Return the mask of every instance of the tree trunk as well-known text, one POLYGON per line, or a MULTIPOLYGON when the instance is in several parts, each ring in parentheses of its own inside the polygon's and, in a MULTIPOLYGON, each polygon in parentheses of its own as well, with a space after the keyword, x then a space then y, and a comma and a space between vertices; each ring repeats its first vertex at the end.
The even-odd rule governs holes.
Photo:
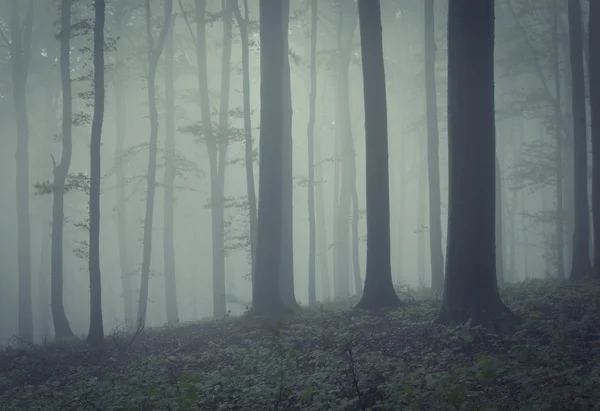
POLYGON ((90 321, 87 339, 88 343, 99 346, 104 344, 104 334, 102 312, 100 258, 100 195, 101 173, 101 142, 104 113, 105 86, 104 71, 104 37, 105 15, 105 0, 94 0, 95 15, 93 35, 94 39, 94 110, 92 124, 90 152, 90 184, 89 207, 89 266, 90 288, 90 321))
POLYGON ((572 90, 572 99, 574 151, 574 178, 573 182, 574 192, 574 210, 575 214, 573 235, 572 252, 571 279, 579 279, 592 273, 589 251, 590 232, 589 225, 589 208, 587 186, 587 147, 586 124, 585 95, 584 74, 582 50, 582 23, 580 2, 576 1, 568 1, 568 8, 570 58, 572 90))
POLYGON ((63 256, 64 204, 65 184, 70 167, 72 152, 72 98, 70 68, 71 5, 72 0, 61 0, 60 62, 60 69, 62 92, 62 152, 60 162, 53 170, 54 175, 52 205, 51 284, 51 308, 56 338, 70 337, 74 335, 71 329, 64 309, 63 298, 63 256))
POLYGON ((519 320, 508 309, 501 300, 496 279, 495 215, 496 201, 494 99, 494 1, 465 2, 461 0, 450 0, 448 12, 448 89, 449 191, 446 272, 442 305, 438 320, 441 324, 460 324, 469 320, 473 323, 503 328, 519 320))
POLYGON ((427 146, 429 201, 429 239, 431 266, 431 287, 434 292, 440 292, 443 287, 443 262, 441 216, 441 203, 439 165, 439 141, 436 86, 435 79, 435 55, 437 48, 435 41, 435 35, 434 0, 426 0, 424 4, 425 8, 425 78, 427 125, 427 146))
POLYGON ((557 264, 557 276, 559 280, 565 280, 564 241, 564 220, 563 197, 563 130, 561 104, 560 69, 559 42, 559 17, 560 12, 557 0, 553 0, 553 20, 552 41, 553 45, 552 54, 552 60, 554 79, 556 104, 555 109, 556 148, 555 153, 555 161, 556 179, 555 183, 556 205, 556 242, 557 264))
POLYGON ((283 88, 284 122, 283 136, 284 136, 282 156, 283 160, 283 214, 281 251, 280 272, 281 277, 280 286, 283 301, 287 308, 294 310, 299 308, 295 298, 294 283, 293 225, 293 151, 292 118, 293 112, 291 90, 291 78, 289 57, 288 33, 290 0, 283 0, 283 22, 282 33, 284 44, 284 80, 283 88))
POLYGON ((314 141, 316 106, 317 84, 317 62, 316 58, 317 40, 318 12, 318 0, 311 0, 311 39, 310 62, 310 73, 311 85, 309 107, 309 120, 307 128, 308 152, 308 206, 309 228, 309 257, 308 280, 308 289, 309 305, 314 306, 317 300, 316 295, 316 227, 315 204, 315 164, 314 141))
POLYGON ((150 125, 149 158, 147 172, 147 191, 143 238, 143 250, 141 280, 137 317, 138 327, 144 327, 146 321, 150 270, 152 247, 152 235, 154 204, 156 185, 156 171, 158 136, 158 114, 156 98, 155 81, 158 62, 164 46, 172 15, 172 0, 164 0, 164 21, 155 47, 152 35, 152 18, 150 0, 146 0, 145 4, 146 18, 146 26, 148 41, 148 60, 149 68, 147 80, 147 85, 150 125))
POLYGON ((283 136, 285 123, 283 105, 284 88, 285 55, 284 40, 281 34, 283 29, 283 4, 281 0, 260 0, 261 110, 259 188, 259 218, 256 269, 256 286, 252 301, 254 313, 259 316, 276 316, 282 314, 284 307, 280 291, 280 277, 279 273, 281 257, 283 197, 283 136))
POLYGON ((389 182, 387 120, 386 92, 380 5, 379 0, 358 0, 363 76, 365 118, 366 162, 367 253, 365 283, 362 297, 357 306, 362 309, 373 309, 392 308, 398 306, 400 302, 393 287, 391 272, 389 182))
POLYGON ((175 20, 173 16, 170 23, 165 46, 165 164, 164 187, 164 237, 163 241, 166 311, 167 323, 173 324, 178 322, 178 311, 176 285, 175 251, 174 240, 174 188, 176 171, 175 156, 175 107, 174 64, 174 38, 173 33, 175 20))
POLYGON ((590 1, 589 22, 589 43, 589 80, 591 115, 591 125, 592 163, 593 167, 592 176, 592 202, 593 224, 593 236, 594 240, 593 249, 593 265, 596 277, 600 276, 600 4, 596 1, 590 1))
POLYGON ((502 183, 500 166, 498 157, 495 155, 495 201, 495 235, 496 257, 496 272, 497 280, 500 285, 504 283, 504 252, 503 229, 503 218, 502 183))
POLYGON ((324 301, 331 299, 331 282, 329 272, 328 256, 329 252, 329 248, 327 240, 327 230, 325 210, 325 197, 323 187, 325 183, 323 179, 320 143, 316 140, 314 146, 315 156, 315 176, 316 194, 315 192, 316 207, 315 212, 316 216, 317 244, 319 251, 319 260, 321 284, 321 299, 324 301))
POLYGON ((255 269, 256 253, 257 231, 257 203, 255 189, 253 157, 253 146, 251 116, 250 95, 249 53, 249 43, 248 34, 249 14, 248 1, 244 0, 244 19, 242 17, 237 0, 233 3, 233 8, 240 31, 241 38, 242 56, 243 94, 244 121, 245 139, 245 159, 246 179, 250 226, 251 267, 252 275, 252 285, 254 288, 255 282, 255 269))
POLYGON ((355 294, 362 297, 363 285, 360 273, 359 246, 359 228, 358 228, 360 219, 358 195, 356 187, 356 171, 354 168, 354 180, 355 182, 352 194, 352 223, 351 230, 352 238, 351 236, 352 258, 352 267, 355 290, 355 294))

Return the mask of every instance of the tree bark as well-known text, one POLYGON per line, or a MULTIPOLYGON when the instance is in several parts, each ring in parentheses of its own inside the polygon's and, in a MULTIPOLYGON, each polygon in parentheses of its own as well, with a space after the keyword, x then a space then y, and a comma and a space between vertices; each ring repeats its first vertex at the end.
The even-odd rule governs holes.
POLYGON ((504 257, 503 224, 503 219, 502 182, 500 166, 498 157, 495 155, 495 194, 495 235, 496 257, 496 272, 497 280, 500 285, 504 283, 504 257))
POLYGON ((165 164, 164 187, 164 237, 163 241, 166 311, 167 323, 173 324, 178 322, 178 312, 176 282, 175 249, 174 242, 174 188, 176 171, 175 156, 175 96, 174 73, 174 28, 175 18, 172 16, 165 44, 165 164))
POLYGON ((63 257, 64 205, 65 184, 70 167, 72 152, 72 99, 70 67, 71 4, 72 0, 62 0, 61 4, 60 59, 60 69, 62 92, 62 150, 60 163, 54 167, 53 172, 54 176, 52 198, 51 287, 51 307, 55 336, 59 338, 74 336, 65 313, 63 298, 63 257))
POLYGON ((424 4, 425 8, 425 79, 426 97, 427 131, 428 182, 429 194, 429 239, 431 266, 431 287, 434 292, 440 292, 443 287, 444 274, 443 269, 444 258, 442 248, 441 207, 439 164, 439 144, 437 100, 435 77, 435 55, 437 48, 435 41, 435 23, 434 0, 426 0, 424 4))
POLYGON ((258 235, 256 269, 256 285, 252 303, 254 313, 259 316, 277 316, 282 314, 284 307, 280 291, 280 271, 282 231, 283 193, 283 161, 284 105, 283 96, 285 60, 284 40, 281 34, 283 29, 283 5, 281 0, 260 0, 260 26, 261 106, 260 151, 259 186, 258 235))
POLYGON ((137 317, 138 327, 144 327, 146 321, 152 246, 152 234, 155 192, 156 188, 156 171, 158 136, 158 114, 156 98, 155 81, 158 62, 164 46, 172 16, 172 0, 164 0, 164 21, 155 47, 152 31, 150 0, 146 0, 145 4, 146 18, 146 27, 148 42, 148 60, 149 68, 147 80, 147 85, 150 125, 149 158, 147 172, 147 192, 144 224, 141 281, 137 317))
POLYGON ((589 22, 588 31, 589 43, 589 80, 591 115, 591 132, 592 154, 592 202, 593 224, 593 236, 594 240, 593 249, 593 265, 596 277, 600 276, 600 4, 596 1, 590 1, 589 22))
POLYGON ((104 344, 104 334, 102 312, 100 258, 100 195, 101 173, 101 142, 104 112, 105 87, 104 70, 104 37, 105 15, 105 0, 94 0, 95 15, 93 35, 94 39, 94 110, 92 124, 90 152, 90 184, 89 207, 89 266, 90 288, 90 321, 87 342, 93 345, 100 346, 104 344))
POLYGON ((363 75, 365 118, 366 162, 367 253, 365 283, 362 297, 356 307, 363 309, 377 309, 397 307, 401 303, 393 287, 391 272, 390 230, 389 179, 386 92, 380 5, 379 0, 358 0, 358 5, 363 75))
POLYGON ((448 12, 448 114, 449 166, 449 217, 447 241, 446 272, 442 305, 438 320, 441 324, 460 324, 470 320, 474 323, 504 329, 518 320, 503 303, 499 294, 496 276, 495 199, 496 195, 494 101, 494 0, 467 2, 460 0, 450 0, 448 12))
POLYGON ((315 209, 317 237, 317 247, 318 249, 321 285, 321 299, 324 301, 331 299, 331 281, 329 273, 329 266, 328 262, 329 246, 327 240, 327 230, 325 206, 324 202, 325 198, 323 187, 325 183, 323 180, 321 153, 319 141, 317 140, 314 145, 315 156, 315 183, 316 187, 315 198, 315 209))
POLYGON ((573 182, 574 192, 574 224, 572 250, 571 278, 575 280, 586 276, 592 273, 589 251, 590 238, 588 194, 587 189, 588 176, 587 163, 587 145, 584 74, 582 47, 582 23, 580 2, 576 1, 568 1, 570 63, 571 69, 573 126, 574 146, 573 152, 574 156, 574 178, 573 182))

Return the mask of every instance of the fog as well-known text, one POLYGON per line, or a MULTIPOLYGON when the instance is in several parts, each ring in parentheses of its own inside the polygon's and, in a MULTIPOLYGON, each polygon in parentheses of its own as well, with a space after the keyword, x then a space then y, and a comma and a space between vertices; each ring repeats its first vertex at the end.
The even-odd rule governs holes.
MULTIPOLYGON (((555 130, 548 105, 530 100, 541 87, 539 72, 529 58, 528 43, 541 49, 551 43, 532 19, 548 20, 516 7, 516 14, 526 22, 529 39, 525 40, 505 2, 498 1, 496 19, 496 125, 501 194, 503 281, 516 282, 529 278, 556 277, 556 173, 550 172, 555 130)), ((147 84, 148 56, 143 1, 108 0, 106 26, 106 101, 101 152, 102 160, 100 254, 104 332, 125 327, 123 276, 129 276, 133 289, 133 311, 137 309, 141 270, 150 127, 147 84), (125 117, 124 151, 117 157, 117 119, 120 111, 125 117), (124 203, 118 203, 116 166, 121 161, 125 177, 124 203), (124 214, 125 250, 118 239, 119 206, 124 214), (125 26, 119 29, 115 22, 119 13, 125 26), (118 91, 122 92, 123 108, 118 110, 118 91), (118 52, 124 64, 116 66, 118 52), (119 259, 125 258, 126 273, 119 259)), ((431 282, 430 264, 423 29, 423 11, 419 1, 386 0, 381 1, 387 93, 390 179, 392 278, 399 287, 428 288, 431 282)), ((205 142, 192 132, 201 119, 195 44, 196 26, 193 1, 174 2, 174 59, 176 171, 174 213, 175 276, 179 322, 192 321, 213 316, 213 260, 210 201, 211 197, 209 159, 205 142)), ((58 2, 35 0, 30 69, 26 91, 29 132, 29 213, 31 220, 31 282, 35 341, 54 335, 50 301, 52 195, 42 189, 53 180, 53 161, 60 162, 62 99, 59 67, 58 2)), ((335 216, 342 175, 341 144, 336 138, 336 95, 339 9, 336 1, 320 0, 319 7, 317 94, 315 137, 317 232, 316 291, 319 302, 337 297, 334 279, 335 216)), ((224 194, 228 199, 225 214, 226 249, 225 274, 227 311, 240 316, 251 302, 252 295, 244 136, 241 47, 239 27, 233 17, 230 92, 229 139, 224 194)), ((307 126, 309 119, 310 66, 310 2, 295 0, 291 2, 289 34, 293 120, 293 259, 295 297, 300 304, 308 304, 308 270, 309 236, 307 184, 308 169, 307 126)), ((17 332, 18 282, 15 153, 17 141, 10 54, 6 43, 0 42, 0 295, 0 344, 7 344, 17 332)), ((88 193, 77 189, 65 193, 64 251, 64 310, 74 334, 83 335, 89 328, 88 193)), ((159 126, 156 189, 146 327, 161 326, 167 322, 164 269, 165 52, 159 59, 156 81, 159 126)), ((71 38, 71 76, 73 80, 73 151, 69 175, 89 175, 91 114, 92 31, 77 28, 71 38)), ((366 253, 364 104, 359 31, 355 7, 344 20, 353 24, 347 92, 356 168, 356 189, 360 211, 358 224, 360 279, 364 282, 366 253)), ((436 83, 439 120, 442 241, 444 253, 447 224, 447 125, 446 2, 436 2, 436 83)), ((220 1, 207 1, 207 74, 213 122, 218 123, 221 93, 223 30, 220 1)), ((249 0, 250 32, 250 85, 254 150, 258 149, 260 115, 259 1, 249 0)), ((83 1, 73 4, 73 23, 93 19, 93 9, 83 1)), ((565 205, 565 267, 570 267, 570 205, 565 205)), ((347 262, 349 294, 357 294, 352 270, 351 242, 348 236, 347 262)), ((549 57, 540 52, 542 75, 554 91, 549 57)), ((162 2, 152 1, 156 41, 162 22, 162 2)), ((0 28, 10 39, 8 7, 0 5, 0 28)), ((568 61, 566 32, 561 33, 560 61, 568 61)), ((565 181, 572 181, 569 173, 573 157, 566 154, 565 181)), ((254 169, 258 195, 258 159, 255 155, 254 169)), ((569 195, 570 184, 564 184, 566 199, 569 195)), ((571 94, 563 89, 566 103, 571 94)))

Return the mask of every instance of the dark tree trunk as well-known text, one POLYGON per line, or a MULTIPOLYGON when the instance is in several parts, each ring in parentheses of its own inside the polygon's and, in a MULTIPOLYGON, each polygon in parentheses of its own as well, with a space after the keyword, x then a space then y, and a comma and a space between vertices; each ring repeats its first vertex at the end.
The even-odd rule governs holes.
POLYGON ((174 236, 174 188, 176 171, 175 156, 175 97, 174 74, 174 38, 173 33, 175 20, 173 16, 170 23, 165 46, 165 164, 164 187, 164 237, 163 241, 166 311, 167 323, 173 324, 178 322, 178 308, 177 301, 175 255, 174 236))
POLYGON ((437 49, 435 38, 434 0, 426 0, 424 4, 425 8, 425 77, 427 124, 427 147, 428 169, 429 205, 429 238, 431 265, 431 287, 434 292, 440 292, 443 287, 443 281, 444 275, 442 243, 440 179, 439 170, 439 144, 437 100, 435 77, 435 54, 437 49))
POLYGON ((249 41, 248 34, 249 14, 248 1, 244 0, 244 17, 242 17, 237 0, 233 3, 233 8, 240 31, 242 52, 243 97, 245 141, 245 159, 246 181, 249 212, 250 228, 251 265, 252 277, 252 285, 254 288, 255 280, 256 243, 257 241, 257 204, 255 188, 253 156, 253 146, 251 117, 250 94, 249 53, 249 41))
POLYGON ((592 202, 593 224, 593 236, 594 240, 593 249, 593 265, 595 272, 595 276, 600 276, 600 3, 597 1, 590 1, 589 22, 589 78, 591 118, 592 166, 593 164, 592 177, 592 202))
POLYGON ((358 227, 359 225, 360 215, 358 195, 356 187, 356 170, 354 167, 354 188, 352 194, 352 215, 351 236, 352 258, 352 268, 355 290, 355 294, 360 297, 362 293, 363 284, 360 273, 359 246, 359 231, 358 227))
POLYGON ((586 124, 585 96, 584 73, 582 47, 582 26, 581 9, 579 1, 568 1, 568 8, 570 61, 571 73, 572 93, 574 174, 573 184, 574 190, 574 224, 572 250, 571 279, 579 279, 592 273, 589 251, 590 238, 589 217, 589 208, 587 186, 588 179, 587 172, 587 147, 586 124))
POLYGON ((291 90, 291 76, 289 58, 288 33, 290 0, 281 0, 283 4, 283 22, 282 33, 284 44, 284 82, 283 86, 284 122, 283 136, 284 136, 282 156, 283 160, 283 214, 280 271, 280 290, 282 294, 282 299, 287 308, 294 310, 299 308, 295 298, 294 281, 293 225, 293 151, 292 118, 293 114, 291 90))
POLYGON ((104 37, 105 15, 105 0, 94 0, 95 16, 93 34, 94 40, 94 110, 92 124, 90 152, 90 184, 89 207, 89 266, 90 288, 90 321, 87 339, 88 343, 99 346, 104 344, 104 334, 102 312, 100 258, 100 195, 101 173, 101 142, 104 113, 105 86, 104 71, 104 37))
POLYGON ((365 118, 366 168, 367 252, 365 281, 363 295, 357 306, 362 309, 376 309, 397 307, 400 303, 393 286, 391 273, 389 184, 387 118, 385 74, 383 55, 382 31, 379 0, 358 0, 358 6, 363 74, 365 118))
POLYGON ((65 184, 70 167, 72 152, 72 98, 70 68, 71 0, 62 0, 61 4, 60 55, 60 69, 62 92, 62 151, 60 163, 54 167, 54 173, 52 206, 51 283, 51 308, 56 338, 70 337, 74 335, 70 327, 65 311, 63 301, 63 256, 64 204, 65 184))
POLYGON ((143 240, 143 250, 140 292, 139 296, 137 317, 138 327, 144 327, 146 322, 148 295, 150 267, 151 263, 154 202, 156 187, 156 171, 158 136, 159 127, 155 85, 155 81, 158 62, 164 46, 172 16, 172 0, 164 0, 164 21, 155 47, 152 31, 150 0, 146 0, 145 4, 146 20, 146 27, 148 42, 148 60, 149 68, 147 80, 147 86, 150 124, 149 158, 147 172, 147 192, 144 223, 143 240))
POLYGON ((256 270, 256 285, 252 301, 254 313, 260 316, 276 316, 282 314, 284 307, 279 287, 280 277, 279 273, 281 257, 283 194, 283 163, 282 154, 284 145, 283 136, 285 123, 284 118, 284 88, 285 55, 284 40, 281 34, 283 29, 283 4, 281 0, 260 0, 260 27, 261 107, 259 187, 258 234, 256 270))
POLYGON ((501 301, 496 278, 495 213, 496 182, 495 177, 494 69, 494 1, 488 0, 473 2, 450 0, 448 14, 448 79, 449 209, 445 282, 442 306, 438 321, 443 324, 459 324, 470 320, 475 324, 499 326, 509 325, 517 319, 501 301))
POLYGON ((331 281, 329 273, 329 268, 328 259, 329 249, 327 239, 327 230, 325 210, 325 197, 323 187, 324 184, 322 172, 321 152, 319 142, 315 141, 314 147, 315 155, 315 186, 316 184, 315 200, 316 228, 318 236, 317 243, 318 249, 321 284, 321 296, 322 300, 329 300, 331 297, 331 281))
POLYGON ((501 172, 498 158, 496 154, 494 161, 495 163, 495 219, 495 234, 496 256, 496 273, 498 284, 504 284, 504 253, 503 230, 503 212, 501 172))
POLYGON ((31 277, 31 242, 29 204, 29 131, 26 94, 27 79, 31 54, 31 41, 33 21, 33 0, 29 2, 28 10, 22 26, 19 21, 19 5, 17 0, 10 0, 10 27, 11 37, 10 49, 14 103, 16 116, 17 134, 17 146, 15 154, 16 166, 16 195, 18 236, 17 241, 18 277, 18 335, 24 341, 29 342, 33 340, 33 323, 31 277))
POLYGON ((316 226, 315 203, 315 163, 314 142, 316 107, 317 83, 317 60, 316 60, 318 16, 318 0, 311 0, 311 27, 310 72, 311 86, 309 108, 309 120, 307 128, 308 150, 308 206, 309 228, 309 257, 308 280, 308 289, 309 305, 314 306, 317 300, 316 295, 316 226))
MULTIPOLYGON (((514 282, 519 281, 516 271, 516 255, 517 243, 516 230, 517 224, 516 220, 518 204, 518 191, 513 187, 510 188, 511 194, 511 201, 509 215, 509 266, 507 271, 508 281, 512 281, 514 282)), ((519 159, 518 150, 514 134, 514 131, 511 130, 511 146, 512 162, 513 166, 519 163, 519 159)))
POLYGON ((559 34, 559 24, 560 12, 557 0, 553 0, 553 20, 552 41, 553 45, 552 54, 552 62, 554 75, 555 97, 556 101, 555 108, 555 116, 556 142, 555 159, 556 179, 555 183, 556 205, 556 242, 557 264, 557 277, 561 280, 565 280, 564 241, 564 220, 563 197, 563 126, 564 128, 561 106, 562 100, 561 96, 560 77, 559 34))

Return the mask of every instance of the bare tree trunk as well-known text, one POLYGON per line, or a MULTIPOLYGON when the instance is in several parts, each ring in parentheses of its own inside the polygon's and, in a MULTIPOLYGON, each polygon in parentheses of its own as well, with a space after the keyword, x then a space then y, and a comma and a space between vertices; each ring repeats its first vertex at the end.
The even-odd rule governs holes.
POLYGON ((320 144, 316 140, 314 146, 316 167, 315 172, 315 176, 316 194, 315 192, 316 207, 315 211, 316 217, 316 228, 318 236, 317 244, 319 251, 319 260, 321 283, 322 300, 327 300, 331 299, 331 281, 329 273, 329 268, 328 259, 329 249, 327 239, 327 230, 324 199, 325 201, 325 197, 323 187, 324 183, 323 178, 320 144))
POLYGON ((249 41, 248 34, 249 14, 248 1, 244 0, 244 17, 242 17, 237 0, 233 4, 233 8, 240 31, 242 52, 243 97, 244 117, 245 143, 245 158, 246 180, 250 226, 251 264, 253 288, 255 284, 255 271, 257 232, 257 204, 255 188, 253 156, 253 145, 251 115, 250 94, 249 53, 249 41))
POLYGON ((105 15, 105 0, 94 0, 95 11, 94 30, 94 111, 92 125, 90 152, 90 184, 89 207, 89 266, 90 288, 90 322, 87 340, 90 344, 99 346, 104 344, 104 334, 102 312, 100 258, 100 201, 101 167, 101 142, 104 112, 105 87, 104 70, 104 37, 105 15))
POLYGON ((165 154, 164 197, 164 237, 163 241, 166 311, 167 323, 173 324, 178 322, 178 308, 177 301, 175 255, 174 238, 174 187, 176 171, 175 156, 175 102, 174 69, 174 30, 175 18, 173 17, 170 22, 165 47, 165 154))
POLYGON ((569 1, 568 6, 570 57, 572 92, 573 130, 574 140, 574 178, 573 182, 575 197, 574 207, 575 217, 573 234, 571 275, 571 279, 579 279, 592 273, 589 251, 590 234, 589 219, 589 208, 587 186, 588 179, 587 160, 587 145, 584 74, 582 51, 582 24, 580 3, 575 1, 569 1))
POLYGON ((149 159, 147 171, 147 193, 144 225, 141 282, 138 306, 137 320, 139 328, 145 326, 147 310, 149 281, 152 247, 152 235, 154 204, 156 185, 156 171, 158 135, 158 115, 156 99, 155 80, 158 62, 163 49, 171 21, 172 15, 172 0, 164 0, 164 21, 155 47, 152 32, 150 0, 146 0, 145 4, 146 16, 146 26, 148 41, 148 52, 149 68, 147 80, 147 86, 149 110, 150 126, 149 159))
POLYGON ((260 200, 256 269, 256 286, 252 301, 254 313, 259 316, 277 316, 283 312, 284 306, 280 291, 280 273, 283 208, 283 160, 284 106, 283 96, 285 61, 284 39, 281 35, 284 25, 283 20, 283 5, 281 0, 260 0, 261 106, 259 193, 260 200))
POLYGON ((311 0, 311 31, 310 72, 311 86, 309 108, 309 120, 307 128, 308 150, 308 206, 309 228, 309 252, 308 287, 309 305, 314 306, 317 300, 316 295, 316 227, 315 204, 315 161, 314 144, 317 86, 317 62, 316 58, 317 44, 318 10, 318 0, 311 0))
POLYGON ((594 273, 596 277, 600 276, 600 4, 596 1, 590 1, 589 22, 589 55, 589 80, 591 115, 591 124, 592 160, 593 169, 592 174, 592 202, 593 224, 593 261, 594 273))
POLYGON ((367 259, 364 292, 356 308, 369 309, 376 309, 394 307, 401 305, 393 287, 391 271, 390 224, 388 146, 386 93, 380 4, 379 0, 358 0, 358 9, 360 30, 363 77, 365 117, 366 161, 367 259))
POLYGON ((437 48, 435 40, 434 0, 426 0, 424 4, 425 8, 425 76, 427 119, 427 146, 429 202, 429 238, 431 266, 431 287, 434 292, 440 292, 443 287, 444 269, 443 265, 444 259, 442 248, 441 209, 440 178, 439 171, 439 144, 437 102, 435 75, 435 55, 437 48))
POLYGON ((495 231, 496 265, 496 275, 498 284, 504 284, 504 252, 503 229, 502 186, 501 171, 498 156, 495 155, 495 212, 495 231))

